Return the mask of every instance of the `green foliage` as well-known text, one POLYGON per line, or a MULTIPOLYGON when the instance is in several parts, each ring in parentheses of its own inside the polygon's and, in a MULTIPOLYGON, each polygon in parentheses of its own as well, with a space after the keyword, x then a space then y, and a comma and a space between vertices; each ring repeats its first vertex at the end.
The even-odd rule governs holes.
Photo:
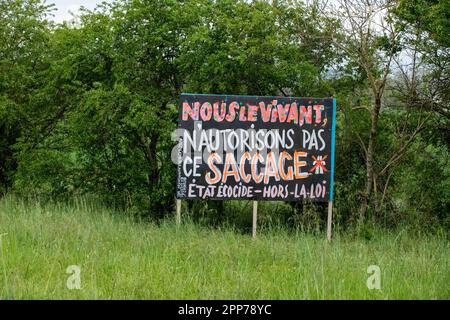
POLYGON ((10 187, 13 181, 14 173, 17 167, 17 162, 14 156, 13 146, 23 131, 27 130, 32 126, 36 112, 34 99, 43 85, 42 77, 48 64, 46 53, 48 48, 49 32, 49 24, 46 18, 51 6, 45 5, 39 0, 0 0, 0 7, 0 195, 10 187))
POLYGON ((448 123, 450 118, 449 108, 450 104, 450 90, 448 90, 450 83, 450 42, 449 38, 450 30, 450 1, 446 0, 400 0, 397 7, 394 12, 398 21, 398 25, 407 31, 404 41, 405 45, 420 54, 422 63, 426 65, 423 71, 424 85, 420 88, 418 93, 412 92, 411 97, 413 107, 424 107, 438 112, 446 118, 447 122, 444 130, 440 130, 449 137, 449 127, 448 123))
POLYGON ((433 40, 446 47, 450 47, 450 41, 449 37, 450 31, 450 2, 447 0, 398 0, 399 3, 396 12, 399 17, 411 24, 419 30, 427 32, 433 40))
POLYGON ((437 228, 442 227, 448 231, 450 228, 450 217, 447 212, 450 212, 450 202, 448 190, 450 190, 450 170, 449 161, 450 157, 448 148, 444 145, 432 145, 420 140, 416 142, 411 151, 410 158, 414 158, 414 162, 418 170, 413 174, 410 168, 403 166, 399 168, 402 179, 398 179, 398 184, 393 197, 398 204, 402 218, 418 229, 425 224, 437 228))

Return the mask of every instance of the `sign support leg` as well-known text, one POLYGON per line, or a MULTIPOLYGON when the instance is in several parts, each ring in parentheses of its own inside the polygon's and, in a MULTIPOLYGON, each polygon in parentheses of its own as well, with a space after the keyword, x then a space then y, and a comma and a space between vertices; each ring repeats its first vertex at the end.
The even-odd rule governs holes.
POLYGON ((176 199, 176 224, 179 225, 181 224, 181 201, 180 199, 176 199))
POLYGON ((328 211, 327 228, 327 240, 330 241, 332 240, 332 208, 333 206, 332 201, 329 201, 328 206, 328 211))
POLYGON ((255 199, 253 202, 253 216, 252 233, 252 238, 255 239, 256 239, 256 235, 257 221, 257 213, 258 203, 255 199))

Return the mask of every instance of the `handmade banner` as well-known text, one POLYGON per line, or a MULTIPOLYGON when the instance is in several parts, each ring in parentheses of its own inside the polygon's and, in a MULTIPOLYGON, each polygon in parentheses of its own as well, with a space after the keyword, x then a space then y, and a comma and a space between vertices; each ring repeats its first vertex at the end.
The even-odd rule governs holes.
POLYGON ((331 98, 310 98, 222 95, 182 94, 180 98, 180 106, 178 128, 178 140, 176 160, 177 166, 177 199, 232 199, 275 200, 294 201, 304 199, 316 201, 331 201, 333 190, 335 116, 336 112, 335 100, 331 98))

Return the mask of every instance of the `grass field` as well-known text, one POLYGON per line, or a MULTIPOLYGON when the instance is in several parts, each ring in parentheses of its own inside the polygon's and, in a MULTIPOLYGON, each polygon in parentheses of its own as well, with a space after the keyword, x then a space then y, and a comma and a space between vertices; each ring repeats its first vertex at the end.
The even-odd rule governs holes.
POLYGON ((250 236, 227 230, 210 229, 186 223, 178 227, 170 221, 159 226, 149 223, 138 223, 127 217, 81 200, 71 205, 49 205, 31 204, 9 197, 0 200, 0 299, 7 299, 256 299, 446 299, 450 299, 450 257, 449 242, 445 237, 412 235, 405 231, 389 233, 381 232, 370 240, 358 239, 342 235, 336 237, 332 244, 327 243, 322 236, 282 231, 263 231, 255 242, 250 236), (369 290, 366 283, 368 277, 367 268, 371 265, 379 265, 381 272, 381 290, 369 290), (65 272, 70 264, 80 266, 81 290, 69 290, 66 285, 69 275, 65 272))

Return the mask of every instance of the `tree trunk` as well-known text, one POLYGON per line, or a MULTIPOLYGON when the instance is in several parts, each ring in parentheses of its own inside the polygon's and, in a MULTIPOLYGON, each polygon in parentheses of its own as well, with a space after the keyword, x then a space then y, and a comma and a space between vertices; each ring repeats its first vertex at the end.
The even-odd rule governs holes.
POLYGON ((149 146, 150 178, 152 183, 154 187, 156 187, 159 181, 159 177, 157 159, 157 145, 159 137, 159 133, 154 131, 151 135, 150 140, 149 146))
POLYGON ((156 149, 158 141, 159 135, 157 132, 152 132, 149 143, 147 143, 144 135, 141 136, 140 144, 147 160, 149 164, 149 181, 152 189, 157 183, 158 179, 158 170, 156 158, 156 149))
POLYGON ((378 120, 381 107, 381 98, 379 94, 377 94, 375 100, 375 105, 373 111, 371 115, 371 127, 368 146, 367 150, 366 163, 366 190, 360 212, 360 222, 363 222, 368 209, 373 188, 374 170, 374 153, 376 145, 377 132, 378 128, 378 120))
MULTIPOLYGON (((157 131, 153 131, 150 135, 150 140, 148 144, 144 135, 141 136, 141 146, 149 165, 149 172, 148 176, 149 184, 149 194, 151 198, 158 187, 159 181, 159 173, 157 161, 157 145, 159 138, 159 134, 157 131)), ((161 218, 164 212, 163 208, 161 208, 159 203, 153 199, 151 208, 153 212, 157 214, 161 218)))

